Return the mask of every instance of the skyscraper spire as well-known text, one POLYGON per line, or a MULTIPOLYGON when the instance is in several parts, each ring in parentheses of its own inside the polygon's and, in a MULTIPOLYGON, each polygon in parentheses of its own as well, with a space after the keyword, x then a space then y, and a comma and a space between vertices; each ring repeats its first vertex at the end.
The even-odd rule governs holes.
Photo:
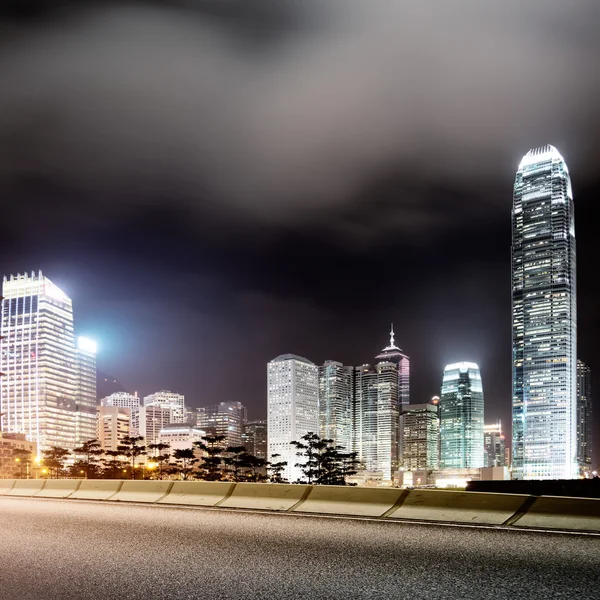
POLYGON ((395 343, 395 339, 393 326, 393 322, 391 323, 390 340, 390 347, 394 347, 395 343))

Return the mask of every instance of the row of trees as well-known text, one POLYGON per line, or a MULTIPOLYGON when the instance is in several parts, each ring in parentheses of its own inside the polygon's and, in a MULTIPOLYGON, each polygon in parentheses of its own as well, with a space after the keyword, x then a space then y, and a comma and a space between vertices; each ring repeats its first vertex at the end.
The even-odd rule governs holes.
MULTIPOLYGON (((40 467, 45 475, 56 478, 64 477, 154 479, 176 478, 182 480, 196 479, 210 481, 267 481, 275 483, 285 483, 284 472, 288 463, 280 459, 281 455, 273 455, 270 462, 246 452, 245 446, 228 446, 224 445, 225 435, 206 435, 189 448, 171 450, 170 445, 163 443, 145 444, 142 437, 128 436, 123 438, 115 450, 103 450, 97 440, 88 441, 72 451, 55 446, 43 452, 40 467)), ((299 461, 296 465, 303 474, 303 478, 295 483, 346 485, 347 477, 356 473, 358 463, 356 453, 345 453, 341 447, 334 446, 332 440, 322 439, 312 432, 291 443, 297 450, 299 461)), ((18 449, 13 454, 19 465, 20 472, 15 475, 23 478, 23 466, 27 467, 28 473, 32 459, 30 451, 18 449)))

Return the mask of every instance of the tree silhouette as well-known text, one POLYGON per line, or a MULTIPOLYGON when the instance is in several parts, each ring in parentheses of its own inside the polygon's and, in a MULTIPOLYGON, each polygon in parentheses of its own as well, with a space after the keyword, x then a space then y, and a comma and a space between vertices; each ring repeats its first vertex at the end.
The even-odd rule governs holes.
POLYGON ((49 470, 51 475, 53 471, 55 478, 59 478, 64 470, 64 465, 66 458, 70 455, 69 450, 56 446, 52 446, 50 449, 43 451, 43 461, 45 465, 49 470))
POLYGON ((140 436, 137 437, 125 436, 117 447, 117 449, 121 455, 129 458, 130 462, 131 479, 135 479, 135 473, 136 461, 139 456, 147 455, 147 451, 144 444, 143 446, 144 438, 140 436))
POLYGON ((195 455, 193 448, 189 448, 185 449, 176 449, 173 453, 173 458, 175 460, 171 464, 173 472, 179 475, 181 480, 188 480, 191 473, 192 473, 194 466, 199 460, 195 455))
MULTIPOLYGON (((286 466, 289 465, 287 461, 273 461, 265 463, 267 466, 268 478, 271 483, 287 483, 287 480, 282 476, 286 466)), ((274 454, 270 457, 273 459, 277 459, 282 456, 279 454, 274 454)))
POLYGON ((210 481, 217 481, 223 479, 222 467, 224 459, 223 455, 226 449, 221 443, 226 439, 224 435, 205 435, 201 440, 194 442, 194 445, 204 451, 204 455, 201 459, 198 471, 200 478, 210 481))
POLYGON ((163 443, 157 443, 148 445, 148 449, 154 452, 151 457, 153 462, 155 462, 157 467, 157 478, 162 480, 165 473, 168 462, 171 457, 169 453, 165 453, 165 451, 170 449, 170 445, 163 443))
POLYGON ((84 442, 80 447, 74 449, 73 453, 77 456, 83 457, 77 461, 73 466, 74 468, 78 463, 78 468, 74 469, 75 476, 79 476, 81 470, 83 470, 86 478, 92 478, 97 476, 99 468, 100 458, 104 452, 101 447, 100 442, 96 439, 84 442))

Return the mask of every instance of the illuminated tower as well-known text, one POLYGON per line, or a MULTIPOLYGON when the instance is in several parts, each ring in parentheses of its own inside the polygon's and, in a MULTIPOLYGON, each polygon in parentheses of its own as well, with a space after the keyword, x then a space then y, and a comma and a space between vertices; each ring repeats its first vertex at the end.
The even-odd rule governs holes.
POLYGON ((576 257, 573 198, 568 168, 560 153, 551 145, 530 150, 520 163, 514 186, 512 217, 512 271, 513 445, 513 478, 548 479, 573 478, 578 475, 576 427, 576 257))
POLYGON ((355 367, 347 366, 335 361, 326 361, 319 369, 319 405, 320 437, 333 440, 334 445, 343 447, 347 451, 352 450, 352 414, 354 399, 355 367))
POLYGON ((397 365, 398 371, 398 397, 401 409, 410 403, 410 359, 400 348, 395 345, 395 335, 392 323, 390 334, 390 344, 381 351, 376 357, 377 360, 383 362, 391 362, 397 365))
POLYGON ((479 468, 485 466, 484 455, 484 400, 481 376, 478 364, 467 362, 446 365, 443 375, 440 403, 440 468, 447 469, 479 468))
POLYGON ((592 407, 591 384, 591 370, 589 366, 582 361, 578 359, 577 365, 577 458, 580 470, 580 474, 589 476, 592 469, 592 407))
POLYGON ((6 431, 25 434, 28 440, 37 442, 40 451, 56 445, 71 450, 84 440, 96 437, 95 380, 95 348, 85 339, 76 348, 71 298, 40 273, 12 275, 4 278, 1 322, 0 369, 5 375, 0 381, 0 413, 4 413, 3 426, 6 431))

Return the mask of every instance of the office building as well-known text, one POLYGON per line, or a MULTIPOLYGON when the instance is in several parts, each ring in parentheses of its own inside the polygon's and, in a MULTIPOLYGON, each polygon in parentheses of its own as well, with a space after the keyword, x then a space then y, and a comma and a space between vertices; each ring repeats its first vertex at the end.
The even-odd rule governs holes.
POLYGON ((158 443, 167 444, 169 448, 168 452, 172 455, 175 450, 193 449, 197 451, 198 457, 202 454, 201 450, 194 446, 194 442, 199 442, 206 435, 205 431, 197 427, 185 425, 179 425, 170 425, 160 430, 158 436, 158 443))
POLYGON ((506 462, 506 447, 505 436, 503 435, 500 420, 497 423, 484 425, 484 435, 485 467, 503 467, 508 466, 506 462))
POLYGON ((244 432, 242 435, 242 444, 246 449, 248 453, 259 458, 266 460, 268 455, 267 434, 267 421, 261 420, 251 421, 244 424, 244 432))
POLYGON ((31 477, 37 466, 36 460, 37 456, 37 446, 35 442, 27 440, 25 434, 13 433, 3 433, 0 429, 0 479, 23 478, 31 477), (19 451, 30 452, 30 462, 15 456, 15 450, 19 451), (19 461, 14 459, 19 458, 19 461))
POLYGON ((577 362, 577 459, 581 475, 589 475, 592 470, 592 426, 593 428, 592 415, 591 376, 591 370, 589 366, 579 359, 577 362))
POLYGON ((166 390, 162 390, 144 398, 144 406, 149 407, 153 406, 171 410, 170 422, 174 424, 184 424, 186 419, 185 399, 183 395, 166 390))
POLYGON ((355 368, 346 366, 336 361, 326 361, 319 369, 319 434, 322 439, 332 439, 334 445, 342 447, 348 453, 352 448, 352 416, 354 397, 355 368))
POLYGON ((392 323, 390 334, 390 344, 386 347, 376 356, 376 360, 380 362, 391 362, 397 365, 398 373, 398 397, 401 407, 408 405, 410 402, 410 359, 400 348, 395 345, 395 336, 392 323))
POLYGON ((439 465, 440 435, 439 404, 428 403, 424 404, 415 404, 403 407, 403 411, 401 415, 402 455, 401 465, 405 470, 438 469, 439 465))
POLYGON ((102 405, 97 407, 97 428, 96 437, 102 449, 112 451, 116 450, 118 445, 122 443, 123 438, 129 436, 131 432, 131 409, 111 405, 105 406, 102 405))
POLYGON ((383 481, 391 481, 393 474, 399 467, 400 417, 400 405, 398 400, 399 380, 399 372, 397 363, 383 361, 374 366, 366 365, 356 368, 354 419, 354 438, 353 449, 357 452, 358 458, 365 471, 381 473, 383 481))
POLYGON ((197 426, 207 432, 207 434, 225 436, 224 445, 234 447, 240 447, 242 444, 242 438, 243 428, 247 413, 246 408, 238 401, 232 402, 222 402, 217 405, 206 407, 201 407, 197 409, 197 426))
POLYGON ((480 371, 477 364, 469 362, 461 362, 447 365, 444 371, 440 399, 440 469, 461 469, 480 468, 485 466, 484 455, 484 397, 480 371))
POLYGON ((281 462, 286 460, 287 464, 282 477, 292 482, 302 479, 303 475, 299 467, 294 466, 302 461, 297 455, 297 450, 290 444, 310 432, 319 433, 318 382, 318 367, 308 360, 292 354, 285 354, 277 357, 267 364, 268 391, 268 408, 267 431, 269 461, 281 462), (273 460, 274 455, 280 456, 273 460))
POLYGON ((12 275, 4 278, 0 337, 0 371, 5 374, 0 380, 0 412, 4 413, 3 424, 4 431, 24 434, 27 440, 37 443, 40 451, 56 446, 72 449, 88 439, 95 437, 95 347, 87 340, 82 340, 78 346, 75 342, 72 303, 70 298, 46 277, 41 272, 37 273, 12 275))
POLYGON ((529 151, 521 161, 515 178, 512 214, 512 278, 513 406, 513 477, 529 479, 550 479, 573 478, 578 476, 576 422, 577 397, 576 388, 576 256, 573 197, 569 173, 566 163, 556 148, 548 145, 529 151))
POLYGON ((160 430, 165 428, 171 424, 172 412, 171 408, 164 408, 154 405, 148 406, 140 406, 131 412, 131 435, 136 437, 140 436, 144 438, 147 445, 158 443, 160 430))
POLYGON ((134 410, 140 407, 140 399, 137 395, 137 391, 134 395, 126 392, 116 392, 100 400, 100 404, 103 406, 112 406, 134 410))

